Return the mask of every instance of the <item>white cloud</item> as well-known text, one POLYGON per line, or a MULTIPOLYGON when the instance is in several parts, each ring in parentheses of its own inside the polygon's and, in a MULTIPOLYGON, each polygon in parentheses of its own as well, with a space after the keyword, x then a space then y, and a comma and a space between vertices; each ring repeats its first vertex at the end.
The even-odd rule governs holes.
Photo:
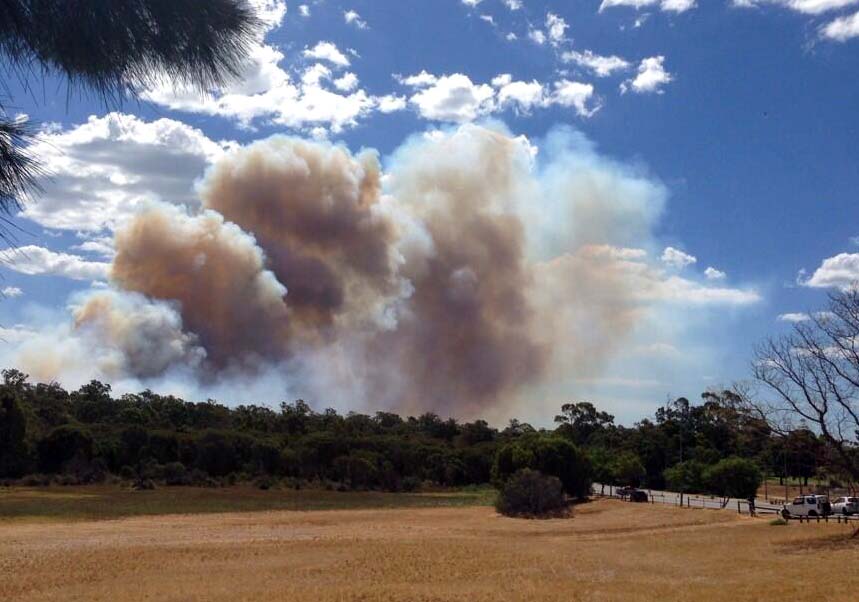
POLYGON ((545 104, 544 91, 544 86, 535 80, 530 82, 520 81, 511 81, 510 75, 495 77, 492 84, 499 88, 498 93, 498 102, 502 107, 507 106, 514 106, 517 111, 528 113, 532 108, 541 106, 545 104))
POLYGON ((601 108, 599 104, 588 106, 594 94, 594 89, 593 85, 564 79, 554 83, 555 89, 551 99, 551 103, 567 107, 573 107, 580 116, 588 117, 592 115, 601 108))
POLYGON ((267 30, 270 30, 280 26, 287 12, 287 7, 284 0, 250 0, 249 4, 256 10, 257 17, 262 20, 267 30))
POLYGON ((751 8, 763 5, 775 5, 800 13, 810 15, 817 15, 855 5, 859 2, 859 0, 733 0, 732 5, 739 8, 751 8))
POLYGON ((697 258, 673 247, 668 246, 664 250, 660 259, 665 264, 676 269, 682 269, 689 265, 693 264, 697 262, 697 258))
POLYGON ((842 253, 826 259, 822 263, 808 279, 799 281, 801 285, 817 288, 838 288, 844 290, 855 288, 859 282, 859 254, 842 253))
POLYGON ((218 159, 231 144, 215 142, 196 129, 175 120, 163 119, 147 122, 132 115, 111 113, 102 117, 91 117, 84 123, 66 130, 53 130, 43 133, 33 150, 40 157, 51 176, 40 181, 43 191, 35 201, 26 204, 22 215, 48 228, 93 232, 112 227, 130 216, 146 203, 160 201, 192 206, 198 203, 193 183, 212 162, 218 159))
POLYGON ((377 106, 379 111, 384 114, 395 112, 405 109, 407 105, 407 100, 404 96, 390 95, 377 98, 377 106))
POLYGON ((312 48, 305 48, 303 55, 307 58, 319 60, 325 60, 341 67, 346 67, 350 65, 349 59, 339 50, 335 44, 325 41, 320 41, 312 48))
POLYGON ((723 280, 728 276, 725 272, 710 266, 705 269, 704 273, 705 277, 709 280, 723 280))
POLYGON ((305 4, 298 6, 298 11, 300 15, 301 16, 307 18, 311 16, 311 10, 309 6, 305 4))
POLYGON ((565 33, 569 26, 563 18, 553 13, 549 12, 546 17, 545 27, 548 33, 548 38, 552 45, 556 46, 564 41, 565 33))
POLYGON ((637 76, 633 79, 623 82, 620 86, 621 92, 624 93, 630 89, 636 93, 662 93, 662 86, 673 81, 673 76, 664 69, 664 56, 656 56, 643 59, 639 65, 637 76))
POLYGON ((681 13, 696 7, 696 0, 602 0, 599 10, 600 13, 607 8, 618 7, 630 7, 639 10, 643 8, 656 7, 663 11, 670 12, 681 13))
POLYGON ((850 39, 859 37, 859 12, 850 15, 844 16, 835 19, 821 28, 821 35, 825 38, 840 42, 844 42, 850 39))
POLYGON ((352 25, 360 29, 367 29, 368 25, 366 21, 354 10, 348 10, 343 13, 345 23, 352 25))
POLYGON ((471 7, 475 7, 483 1, 484 0, 462 0, 463 4, 464 4, 471 7))
MULTIPOLYGON (((345 95, 341 89, 328 89, 325 82, 329 80, 330 70, 322 62, 307 66, 296 82, 278 65, 284 55, 273 47, 262 45, 251 54, 256 59, 238 83, 206 96, 189 90, 178 90, 171 86, 165 86, 143 94, 147 99, 175 110, 214 115, 237 120, 242 125, 250 127, 254 120, 265 118, 273 124, 308 131, 324 127, 336 133, 356 125, 359 119, 370 114, 376 106, 378 100, 361 89, 355 89, 345 95)), ((336 68, 343 68, 350 64, 348 57, 330 42, 321 42, 312 48, 306 48, 303 53, 306 58, 324 61, 336 68)), ((339 81, 342 86, 348 79, 339 81)))
POLYGON ((488 23, 493 26, 497 25, 496 24, 496 23, 493 16, 487 14, 483 14, 479 16, 480 19, 488 23))
POLYGON ((809 315, 805 313, 786 313, 778 316, 776 320, 785 322, 796 323, 806 321, 810 319, 809 315))
POLYGON ((72 247, 72 250, 95 254, 105 258, 112 259, 115 254, 114 241, 112 237, 102 236, 88 239, 81 243, 72 247))
POLYGON ((417 76, 405 79, 404 83, 420 81, 420 84, 410 83, 424 87, 411 97, 410 101, 424 118, 441 121, 460 122, 471 121, 482 115, 490 113, 493 109, 495 93, 491 86, 484 84, 474 84, 468 76, 458 73, 434 79, 431 84, 426 84, 425 71, 417 76))
POLYGON ((52 275, 64 277, 76 280, 105 280, 107 276, 111 265, 107 263, 88 261, 79 256, 58 252, 34 245, 28 245, 22 247, 4 250, 0 255, 0 262, 5 267, 17 272, 29 275, 52 275))
POLYGON ((530 29, 528 33, 528 37, 534 42, 539 45, 545 44, 546 40, 546 36, 544 32, 540 30, 534 29, 530 29))
POLYGON ((502 0, 504 4, 508 9, 513 11, 520 10, 523 5, 522 0, 502 0))
POLYGON ((351 72, 347 72, 337 79, 333 81, 334 86, 339 90, 346 92, 350 92, 358 87, 359 80, 355 74, 351 72))
POLYGON ((0 290, 0 297, 7 298, 14 298, 19 297, 23 295, 23 291, 18 287, 11 286, 7 286, 0 290))
POLYGON ((605 77, 610 76, 613 72, 625 70, 631 66, 629 62, 622 58, 617 56, 603 56, 596 54, 589 50, 585 50, 584 52, 570 51, 562 53, 561 58, 563 62, 573 63, 591 70, 597 77, 605 77))

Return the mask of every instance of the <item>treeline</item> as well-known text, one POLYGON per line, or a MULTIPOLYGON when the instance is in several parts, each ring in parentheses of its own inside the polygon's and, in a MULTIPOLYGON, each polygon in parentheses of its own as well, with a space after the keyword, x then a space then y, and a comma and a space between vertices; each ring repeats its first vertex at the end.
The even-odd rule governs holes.
POLYGON ((148 391, 113 397, 110 386, 95 380, 70 393, 55 383, 30 383, 23 373, 5 369, 0 387, 0 479, 39 483, 91 483, 113 478, 178 485, 214 485, 254 480, 263 485, 277 479, 298 487, 311 483, 345 489, 413 490, 426 483, 443 486, 502 484, 512 473, 527 467, 559 478, 568 495, 586 496, 592 480, 608 484, 663 487, 667 484, 689 491, 708 488, 704 475, 721 461, 734 456, 753 461, 767 473, 780 476, 811 476, 827 464, 821 445, 811 431, 798 432, 788 439, 774 436, 764 422, 741 410, 729 394, 706 394, 699 406, 680 399, 660 409, 653 420, 644 420, 632 427, 616 426, 613 417, 587 403, 564 405, 553 429, 539 429, 514 420, 501 430, 482 421, 462 422, 428 413, 405 418, 390 412, 340 414, 332 409, 318 412, 301 400, 274 408, 251 404, 231 408, 212 401, 194 403, 148 391))

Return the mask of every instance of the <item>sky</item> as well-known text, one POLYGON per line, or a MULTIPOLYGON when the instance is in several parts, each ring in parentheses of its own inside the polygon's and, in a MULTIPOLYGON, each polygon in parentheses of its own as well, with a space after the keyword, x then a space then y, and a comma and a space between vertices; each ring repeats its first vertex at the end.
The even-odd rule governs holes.
MULTIPOLYGON (((58 79, 22 82, 9 78, 10 111, 27 114, 43 131, 36 148, 52 175, 41 194, 18 217, 17 250, 6 250, 0 285, 0 360, 74 387, 90 378, 117 375, 99 365, 74 369, 31 370, 33 359, 75 332, 74 310, 92 293, 118 287, 109 267, 116 252, 114 232, 154 203, 177 205, 190 215, 200 211, 200 184, 213 166, 249 144, 280 134, 344 146, 353 153, 373 148, 381 161, 383 189, 402 169, 416 140, 467 132, 471 123, 521 142, 533 160, 531 178, 541 193, 526 199, 528 251, 537 266, 570 253, 623 261, 625 288, 612 294, 635 298, 635 319, 622 331, 585 331, 581 323, 619 300, 596 295, 592 279, 571 280, 568 298, 553 296, 551 310, 561 324, 572 306, 586 307, 567 340, 556 345, 552 369, 531 386, 479 409, 498 420, 517 415, 538 423, 550 421, 555 407, 569 400, 590 400, 630 424, 675 396, 697 397, 703 390, 749 378, 754 346, 824 306, 827 294, 859 281, 859 228, 855 225, 859 185, 859 77, 859 0, 601 0, 574 2, 539 0, 322 0, 303 2, 254 0, 266 23, 241 79, 205 96, 164 82, 116 106, 66 86, 58 79), (595 200, 559 218, 560 198, 604 180, 614 191, 595 200), (565 172, 585 175, 565 181, 565 172)), ((286 379, 252 388, 122 375, 118 389, 147 386, 199 397, 215 393, 229 402, 274 402, 305 390, 286 379)), ((325 393, 311 388, 311 404, 373 410, 373 400, 325 393)), ((441 406, 441 413, 459 414, 456 406, 441 406)))

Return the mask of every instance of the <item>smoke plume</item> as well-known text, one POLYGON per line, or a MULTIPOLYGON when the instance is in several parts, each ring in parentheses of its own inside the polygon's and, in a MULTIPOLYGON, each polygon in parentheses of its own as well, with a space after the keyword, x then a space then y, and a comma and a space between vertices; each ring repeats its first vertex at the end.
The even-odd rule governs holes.
POLYGON ((652 229, 664 205, 665 190, 642 173, 601 158, 584 138, 570 130, 554 133, 537 150, 527 139, 513 137, 501 127, 467 126, 413 137, 386 161, 384 171, 375 152, 352 153, 343 146, 278 136, 227 152, 204 176, 198 187, 202 205, 196 212, 164 203, 152 204, 116 231, 110 290, 93 293, 74 306, 70 352, 98 348, 100 374, 119 375, 145 384, 174 383, 177 372, 234 390, 261 380, 324 405, 439 412, 464 417, 488 413, 525 399, 569 374, 597 374, 642 318, 648 301, 664 293, 664 275, 647 261, 652 229))

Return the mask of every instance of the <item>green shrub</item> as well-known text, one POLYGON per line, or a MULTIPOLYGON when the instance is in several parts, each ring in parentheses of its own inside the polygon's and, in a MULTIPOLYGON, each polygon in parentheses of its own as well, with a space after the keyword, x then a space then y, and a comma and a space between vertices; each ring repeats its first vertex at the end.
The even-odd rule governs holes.
POLYGON ((568 509, 561 481, 557 477, 544 475, 537 471, 525 468, 518 471, 509 478, 501 490, 496 502, 496 508, 498 512, 506 516, 535 518, 539 517, 558 516, 565 514, 568 509))
POLYGON ((522 436, 517 440, 504 446, 498 450, 492 470, 493 482, 498 489, 502 488, 510 477, 521 469, 528 468, 559 479, 565 492, 572 497, 583 499, 589 495, 591 486, 591 466, 586 456, 575 445, 558 436, 536 435, 522 436))

